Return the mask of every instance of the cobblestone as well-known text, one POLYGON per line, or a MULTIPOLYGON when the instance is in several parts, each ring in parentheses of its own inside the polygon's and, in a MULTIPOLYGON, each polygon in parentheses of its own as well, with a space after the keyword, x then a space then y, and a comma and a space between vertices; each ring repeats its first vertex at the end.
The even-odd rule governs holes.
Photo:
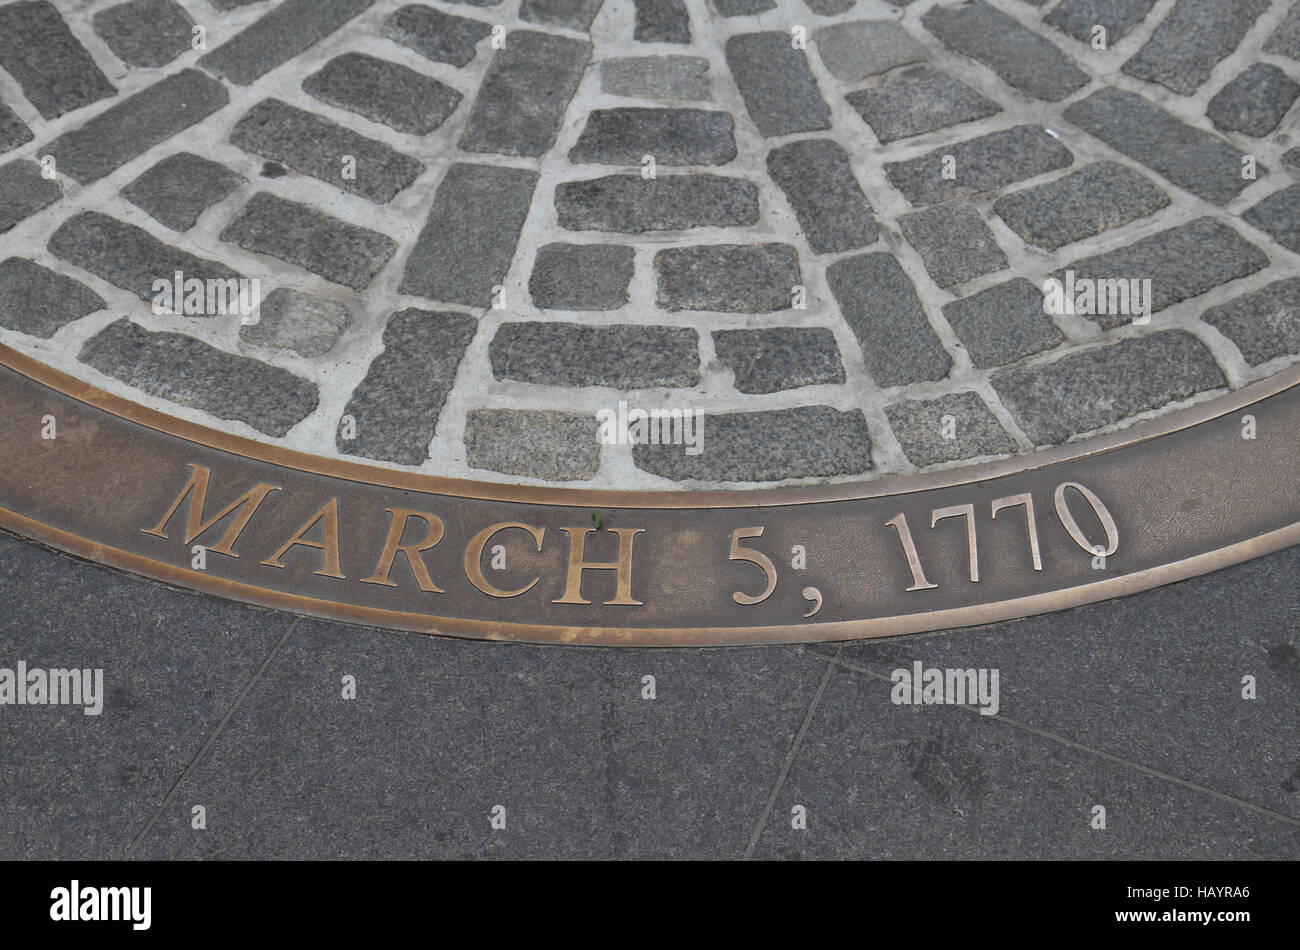
POLYGON ((714 331, 712 335, 717 359, 733 373, 737 390, 747 394, 764 394, 794 389, 812 385, 843 383, 845 376, 834 334, 826 328, 777 327, 768 329, 714 331))
POLYGON ((943 307, 943 315, 967 351, 974 366, 981 368, 1004 365, 1056 346, 1065 340, 1063 333, 1044 312, 1044 295, 1038 287, 1024 278, 1015 278, 965 298, 950 302, 943 307))
POLYGON ((278 288, 270 293, 260 304, 258 323, 241 325, 239 337, 242 341, 264 347, 289 349, 306 358, 320 357, 331 350, 350 321, 350 316, 346 308, 337 303, 321 297, 284 288, 278 288))
POLYGON ((982 0, 973 0, 958 6, 936 6, 922 17, 923 24, 947 46, 988 66, 1010 85, 1029 96, 1050 101, 1060 101, 1088 84, 1089 78, 1055 44, 982 0))
POLYGON ((552 481, 590 480, 599 469, 600 447, 597 438, 598 423, 594 416, 552 411, 478 409, 467 412, 465 440, 468 464, 473 468, 506 474, 552 481))
POLYGON ((155 68, 163 66, 191 48, 193 21, 183 8, 172 0, 131 0, 97 12, 92 21, 95 32, 101 36, 119 59, 133 66, 155 68))
POLYGON ((0 66, 21 86, 24 95, 45 119, 52 119, 116 94, 115 88, 69 29, 54 6, 44 0, 21 1, 0 6, 0 66))
POLYGON ((49 145, 47 151, 56 158, 58 173, 69 175, 82 184, 89 184, 102 178, 159 143, 179 134, 228 104, 229 95, 221 83, 195 70, 187 69, 161 80, 106 110, 79 128, 66 132, 49 145))
POLYGON ((638 468, 666 478, 752 482, 866 473, 872 469, 871 442, 865 419, 859 410, 839 411, 822 405, 770 411, 711 414, 704 417, 703 452, 689 456, 682 445, 639 444, 633 447, 633 459, 638 468))
MULTIPOLYGON (((816 14, 822 16, 832 16, 846 12, 855 6, 857 0, 804 0, 805 5, 816 14)), ((912 0, 901 0, 900 5, 905 5, 912 0)))
MULTIPOLYGON (((1208 201, 1221 205, 1226 204, 1252 182, 1242 176, 1242 153, 1228 142, 1186 124, 1138 95, 1108 87, 1065 109, 1064 118, 1124 154, 1154 170, 1174 184, 1208 201)), ((1261 165, 1257 170, 1260 176, 1267 172, 1261 165)))
POLYGON ((794 286, 802 283, 797 254, 792 246, 776 243, 756 245, 703 245, 667 248, 657 252, 653 261, 658 290, 656 301, 658 306, 669 311, 700 310, 750 313, 772 312, 791 308, 794 286))
POLYGON ((1239 132, 1256 137, 1268 135, 1276 129, 1300 93, 1300 85, 1294 82, 1281 70, 1269 64, 1254 64, 1230 82, 1211 99, 1206 113, 1219 129, 1226 132, 1239 132))
POLYGON ((874 87, 850 93, 845 98, 868 124, 882 144, 986 117, 1002 111, 1000 107, 965 84, 943 73, 924 67, 914 67, 874 87))
POLYGON ((872 253, 838 261, 827 268, 826 277, 843 317, 858 340, 867 369, 877 386, 887 387, 925 380, 938 380, 947 375, 952 362, 928 322, 912 283, 894 257, 887 253, 872 253))
POLYGON ((612 95, 661 99, 701 100, 709 98, 708 60, 701 57, 678 55, 613 58, 600 63, 602 91, 612 95))
POLYGON ((317 99, 364 116, 371 120, 412 135, 425 135, 435 130, 454 112, 461 100, 461 94, 450 86, 397 64, 360 53, 348 53, 331 60, 323 69, 304 80, 302 89, 317 99))
POLYGON ((316 386, 291 373, 250 358, 228 353, 181 333, 147 331, 123 318, 113 323, 88 340, 79 353, 80 361, 137 389, 207 413, 219 419, 238 420, 268 435, 282 436, 314 411, 319 401, 316 386))
POLYGON ((1101 26, 1105 29, 1107 46, 1112 47, 1136 26, 1145 19, 1155 4, 1156 0, 1063 0, 1044 20, 1083 43, 1092 43, 1094 26, 1101 26))
POLYGON ((154 282, 161 279, 171 281, 175 272, 181 272, 186 280, 221 280, 238 279, 242 276, 221 263, 203 259, 159 240, 143 229, 96 212, 81 212, 64 222, 49 239, 48 249, 58 257, 150 302, 155 299, 154 282))
POLYGON ((941 148, 910 161, 887 163, 885 167, 888 180, 914 205, 926 205, 1001 188, 1005 185, 1067 166, 1074 160, 1071 152, 1057 140, 1037 126, 1020 126, 941 148), (953 156, 954 178, 943 178, 945 156, 953 156))
POLYGON ((377 203, 387 203, 416 179, 426 166, 380 142, 361 135, 319 116, 276 99, 267 99, 257 105, 238 121, 230 136, 231 143, 246 151, 278 162, 290 168, 377 203), (352 177, 348 176, 345 155, 356 159, 352 177))
POLYGON ((1227 5, 1217 0, 1178 0, 1173 9, 1158 26, 1146 44, 1122 66, 1122 71, 1128 75, 1158 83, 1177 93, 1190 96, 1209 78, 1215 65, 1235 50, 1258 16, 1268 8, 1269 0, 1235 0, 1227 5))
POLYGON ((483 308, 491 304, 494 288, 499 285, 511 263, 538 178, 533 171, 464 163, 453 164, 437 190, 429 217, 406 264, 400 292, 483 308))
POLYGON ((304 268, 326 279, 359 291, 365 289, 396 250, 396 243, 386 235, 347 223, 306 205, 290 201, 265 192, 259 192, 221 233, 220 239, 257 253, 267 254, 304 268))
POLYGON ((367 10, 375 0, 284 0, 227 42, 203 56, 199 65, 237 85, 249 85, 270 71, 299 55, 367 10))
POLYGON ((503 323, 490 344, 489 354, 493 377, 541 385, 577 387, 604 386, 627 390, 657 387, 690 387, 699 382, 698 337, 693 329, 649 326, 594 326, 557 322, 503 323))
POLYGON ((792 48, 790 36, 782 31, 736 35, 727 40, 725 47, 726 59, 750 116, 763 135, 768 137, 830 129, 829 111, 819 92, 815 79, 801 50, 792 48))
POLYGON ((847 153, 838 143, 828 139, 811 139, 796 142, 772 150, 767 157, 767 171, 792 206, 811 248, 818 253, 833 253, 855 249, 874 243, 879 235, 871 206, 852 171, 847 153))
POLYGON ((51 205, 62 196, 62 191, 57 182, 43 178, 40 167, 32 162, 16 160, 0 167, 0 234, 7 232, 19 222, 51 205))
POLYGON ((188 152, 182 152, 162 160, 122 189, 122 195, 161 223, 176 231, 186 231, 193 226, 202 212, 212 205, 224 199, 246 180, 242 176, 217 163, 188 152))
POLYGON ((590 42, 537 32, 515 31, 507 35, 505 48, 496 51, 473 105, 460 145, 463 150, 536 157, 551 149, 567 108, 591 54, 590 42))
POLYGON ((723 17, 747 16, 759 14, 775 8, 776 4, 775 0, 711 0, 712 4, 723 17))
POLYGON ((464 68, 476 56, 477 44, 492 32, 489 25, 478 20, 455 16, 427 6, 408 5, 401 8, 387 18, 381 31, 384 36, 413 50, 428 59, 464 68))
POLYGON ((587 31, 605 0, 523 0, 519 14, 520 18, 527 21, 544 25, 559 26, 578 31, 587 31))
POLYGON ((754 184, 746 179, 704 174, 672 175, 649 180, 638 175, 613 175, 557 185, 555 201, 560 226, 570 230, 630 232, 681 230, 706 226, 725 227, 745 226, 757 223, 759 216, 758 191, 754 184))
MULTIPOLYGON (((1212 218, 1205 217, 1155 234, 1114 251, 1076 261, 1052 275, 1064 281, 1066 270, 1074 271, 1075 279, 1106 280, 1151 279, 1151 309, 1153 313, 1186 299, 1200 295, 1221 284, 1255 273, 1268 265, 1267 256, 1232 229, 1212 218)), ((1083 314, 1105 330, 1131 322, 1130 314, 1083 314)))
POLYGON ((543 246, 538 251, 529 282, 529 289, 534 305, 543 309, 576 310, 611 310, 620 308, 628 302, 628 286, 634 270, 634 249, 627 246, 598 244, 590 245, 557 243, 543 246))
POLYGON ((910 461, 920 467, 984 456, 993 456, 1015 452, 1016 444, 977 393, 959 392, 931 400, 908 400, 888 406, 885 410, 890 426, 910 461), (949 431, 952 437, 944 436, 949 431))
POLYGON ((364 379, 354 390, 344 411, 344 419, 353 421, 355 432, 342 425, 336 435, 336 445, 340 453, 418 466, 428 458, 430 444, 436 432, 438 420, 463 355, 477 329, 477 321, 467 314, 410 308, 391 315, 383 333, 384 350, 372 360, 364 379))
POLYGON ((690 18, 683 0, 634 0, 635 12, 634 39, 639 42, 660 42, 686 44, 691 43, 690 18))
POLYGON ((1279 356, 1300 354, 1300 276, 1272 282, 1257 291, 1243 295, 1206 311, 1200 319, 1216 328, 1233 342, 1252 366, 1257 366, 1279 356))
POLYGON ((1265 52, 1286 56, 1294 60, 1300 61, 1300 6, 1293 4, 1287 15, 1263 46, 1265 52))
POLYGON ((1143 176, 1125 166, 1112 162, 1097 162, 1049 183, 1003 196, 994 203, 993 210, 1026 242, 1050 250, 1091 237, 1161 210, 1171 204, 1168 196, 1143 176))
POLYGON ((1264 199, 1243 213, 1243 219, 1267 232, 1280 244, 1292 251, 1300 253, 1300 184, 1291 186, 1264 199))
POLYGON ((34 136, 31 131, 16 113, 0 100, 0 155, 32 140, 34 136))
POLYGON ((656 164, 668 165, 725 164, 735 158, 734 121, 728 112, 697 109, 669 109, 632 107, 592 110, 576 144, 569 152, 570 162, 640 166, 644 155, 651 154, 656 164))
POLYGON ((925 59, 925 50, 902 26, 891 21, 858 20, 819 28, 811 34, 823 63, 836 78, 846 82, 855 82, 901 65, 925 59))
POLYGON ((104 308, 106 303, 96 294, 79 282, 25 259, 12 257, 0 262, 0 325, 27 334, 47 339, 68 323, 104 308))
POLYGON ((1007 267, 1008 261, 989 228, 974 208, 964 204, 947 204, 902 216, 899 220, 904 236, 921 254, 928 272, 938 285, 945 288, 1007 267))
POLYGON ((1075 434, 1085 433, 1145 411, 1225 385, 1223 374, 1203 344, 1186 331, 1168 330, 1072 354, 1051 363, 1007 370, 993 377, 993 387, 1030 439, 1038 446, 1062 443, 1075 434))

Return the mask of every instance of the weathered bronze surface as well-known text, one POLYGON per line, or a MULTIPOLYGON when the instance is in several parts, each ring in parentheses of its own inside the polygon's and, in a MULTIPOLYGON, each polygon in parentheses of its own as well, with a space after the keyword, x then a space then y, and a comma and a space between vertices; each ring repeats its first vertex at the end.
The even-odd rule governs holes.
POLYGON ((991 622, 1128 594, 1242 561, 1300 541, 1300 367, 1221 399, 1079 445, 930 475, 846 485, 731 493, 618 493, 515 487, 454 481, 307 456, 208 430, 120 400, 0 346, 0 527, 76 555, 187 588, 302 613, 427 633, 530 641, 657 646, 829 640, 880 636, 991 622))

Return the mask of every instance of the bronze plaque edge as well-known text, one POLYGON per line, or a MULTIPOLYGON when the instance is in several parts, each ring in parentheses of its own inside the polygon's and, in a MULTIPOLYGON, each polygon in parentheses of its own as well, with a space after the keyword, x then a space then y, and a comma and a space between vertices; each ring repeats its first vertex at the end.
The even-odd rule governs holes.
POLYGON ((622 491, 524 486, 456 479, 385 468, 354 461, 317 456, 219 431, 142 406, 69 376, 0 343, 0 364, 53 390, 147 428, 214 449, 313 474, 427 494, 507 502, 574 507, 679 509, 800 505, 880 497, 982 481, 1073 460, 1169 434, 1234 411, 1300 384, 1300 364, 1230 393, 1109 434, 1009 458, 923 474, 890 476, 868 481, 749 490, 622 491))
POLYGON ((378 609, 308 597, 211 576, 103 545, 0 508, 0 528, 71 555, 161 582, 240 602, 309 616, 421 634, 485 640, 614 647, 683 647, 791 644, 869 639, 975 626, 1042 614, 1137 593, 1228 567, 1300 543, 1300 522, 1239 543, 1141 572, 1073 588, 1049 591, 1011 600, 919 614, 794 626, 647 628, 615 627, 568 627, 430 617, 422 614, 378 609))
MULTIPOLYGON (((1247 539, 1121 576, 961 607, 849 620, 767 625, 640 627, 564 625, 434 616, 308 596, 191 570, 61 529, 0 506, 0 527, 73 555, 170 584, 252 604, 314 616, 420 633, 527 642, 656 647, 810 642, 881 637, 974 625, 1039 614, 1134 593, 1236 564, 1300 542, 1300 521, 1274 526, 1247 539)), ((659 505, 640 503, 644 495, 663 502, 659 493, 590 492, 577 489, 538 489, 471 483, 318 458, 224 434, 166 416, 69 378, 9 349, 0 346, 0 363, 38 384, 127 421, 218 451, 252 458, 287 469, 358 482, 375 475, 370 484, 446 496, 531 504, 615 508, 753 508, 877 497, 969 484, 1089 457, 1121 447, 1165 437, 1248 406, 1300 384, 1300 366, 1239 391, 1110 436, 1010 460, 950 470, 933 475, 890 479, 885 491, 876 483, 740 492, 671 493, 673 498, 659 505)))

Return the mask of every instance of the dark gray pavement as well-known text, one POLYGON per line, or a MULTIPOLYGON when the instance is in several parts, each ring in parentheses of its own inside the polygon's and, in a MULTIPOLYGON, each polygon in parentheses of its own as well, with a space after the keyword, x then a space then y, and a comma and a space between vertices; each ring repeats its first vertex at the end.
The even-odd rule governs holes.
POLYGON ((68 706, 0 706, 0 858, 742 858, 1300 858, 1300 593, 1300 547, 1135 597, 987 627, 848 645, 650 651, 493 644, 406 635, 304 619, 171 590, 0 536, 0 667, 103 667, 107 700, 99 717, 68 706), (924 666, 998 669, 1001 707, 994 717, 961 707, 893 705, 889 672, 920 660, 924 666), (1242 699, 1242 677, 1255 677, 1256 699, 1242 699), (356 677, 356 699, 343 699, 343 677, 356 677), (1106 808, 1106 828, 1091 828, 1096 805, 1106 808), (505 809, 505 829, 490 826, 495 805, 505 809), (806 810, 806 830, 792 828, 796 805, 806 810), (195 806, 205 809, 206 828, 193 828, 195 806), (643 698, 645 676, 654 676, 654 699, 643 698))

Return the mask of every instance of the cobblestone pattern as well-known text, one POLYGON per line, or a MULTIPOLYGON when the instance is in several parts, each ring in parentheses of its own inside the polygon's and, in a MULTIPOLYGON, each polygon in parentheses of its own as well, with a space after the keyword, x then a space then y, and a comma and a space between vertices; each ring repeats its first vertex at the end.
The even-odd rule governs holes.
POLYGON ((0 3, 0 341, 116 393, 192 420, 309 452, 354 456, 454 477, 615 488, 666 488, 872 477, 1020 452, 1107 431, 1268 376, 1300 358, 1300 152, 1294 139, 1300 78, 1300 3, 1284 0, 503 0, 499 3, 381 0, 17 0, 0 3), (188 277, 260 281, 261 322, 153 313, 152 285, 180 270, 188 277), (1041 285, 1070 269, 1080 278, 1152 279, 1152 318, 1043 312, 1041 285), (596 412, 629 406, 705 411, 704 450, 598 443, 596 412))

